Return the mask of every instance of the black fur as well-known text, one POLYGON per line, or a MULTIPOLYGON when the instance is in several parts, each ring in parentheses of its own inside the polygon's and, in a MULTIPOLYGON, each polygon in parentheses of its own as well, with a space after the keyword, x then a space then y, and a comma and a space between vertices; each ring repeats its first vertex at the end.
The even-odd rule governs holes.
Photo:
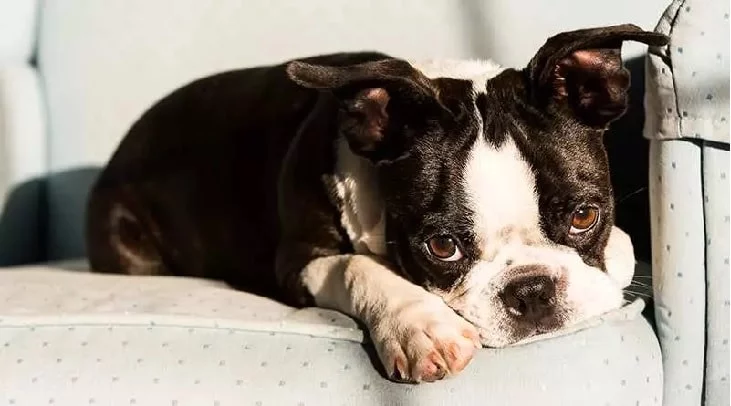
POLYGON ((340 222, 340 203, 333 191, 334 141, 343 135, 354 151, 375 163, 386 210, 389 259, 411 280, 423 286, 450 288, 480 255, 474 243, 473 226, 460 181, 470 151, 478 136, 497 146, 512 138, 536 174, 543 231, 555 242, 576 247, 588 265, 603 266, 602 252, 613 220, 612 190, 601 135, 608 124, 624 112, 625 71, 615 65, 622 39, 659 44, 665 37, 645 33, 630 25, 566 33, 550 39, 525 70, 508 69, 488 82, 485 89, 475 94, 470 81, 447 78, 428 79, 404 61, 378 53, 335 54, 306 59, 288 64, 234 71, 200 79, 173 92, 152 107, 132 126, 92 190, 87 217, 87 246, 92 267, 99 272, 190 275, 222 279, 238 287, 279 298, 296 306, 313 304, 300 278, 302 268, 315 258, 354 252, 340 222), (467 259, 452 263, 437 262, 425 252, 424 241, 441 232, 456 235, 467 259), (601 227, 578 238, 567 235, 569 218, 576 205, 590 202, 603 208, 601 227), (584 66, 575 52, 589 49, 603 64, 584 66))

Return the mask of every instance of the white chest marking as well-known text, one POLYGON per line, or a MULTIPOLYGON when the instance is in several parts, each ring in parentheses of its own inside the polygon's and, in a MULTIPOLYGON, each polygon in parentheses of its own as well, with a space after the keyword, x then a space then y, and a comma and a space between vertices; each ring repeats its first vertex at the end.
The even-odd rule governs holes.
POLYGON ((374 165, 368 160, 353 153, 344 139, 339 139, 337 143, 337 157, 335 175, 336 192, 342 204, 341 211, 341 223, 349 237, 356 254, 386 255, 385 228, 385 215, 374 165))

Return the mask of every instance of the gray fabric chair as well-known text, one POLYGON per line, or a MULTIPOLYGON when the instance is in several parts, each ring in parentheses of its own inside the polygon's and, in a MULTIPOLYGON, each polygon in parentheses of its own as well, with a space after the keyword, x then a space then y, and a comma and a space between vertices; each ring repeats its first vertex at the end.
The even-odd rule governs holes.
MULTIPOLYGON (((303 55, 354 49, 376 49, 406 57, 490 57, 509 66, 523 66, 547 37, 559 31, 587 26, 632 22, 651 30, 667 4, 665 0, 597 2, 567 1, 470 2, 458 7, 448 0, 423 1, 311 2, 220 1, 210 4, 194 0, 166 1, 121 0, 49 2, 0 0, 0 265, 32 264, 0 271, 0 404, 262 404, 489 404, 606 405, 699 404, 705 372, 707 405, 728 404, 728 360, 706 350, 703 333, 692 330, 708 318, 710 349, 727 345, 728 326, 719 331, 715 319, 728 317, 728 291, 709 289, 707 299, 721 304, 704 311, 705 293, 686 309, 678 304, 687 291, 672 290, 671 276, 678 273, 729 278, 722 248, 708 255, 703 244, 706 233, 728 234, 728 228, 712 229, 704 208, 717 215, 728 201, 728 183, 701 176, 701 170, 729 152, 710 141, 682 157, 695 165, 689 174, 697 187, 710 194, 706 205, 682 194, 685 179, 663 174, 668 193, 653 185, 653 214, 692 203, 682 217, 662 214, 667 221, 653 224, 653 272, 662 285, 657 285, 659 333, 664 348, 665 386, 658 338, 637 303, 596 322, 594 327, 523 346, 499 350, 483 349, 464 373, 447 381, 417 387, 392 383, 382 378, 364 333, 352 319, 321 309, 293 309, 206 281, 177 278, 140 278, 92 275, 78 271, 80 264, 43 266, 36 263, 83 256, 82 217, 88 187, 132 121, 159 97, 194 78, 221 70, 275 62, 303 55), (679 235, 678 222, 694 227, 688 253, 679 256, 662 248, 679 235), (680 325, 690 347, 672 343, 680 325), (705 259, 719 257, 716 269, 697 258, 700 252, 705 259), (673 233, 657 231, 660 223, 673 233)), ((667 170, 669 148, 684 148, 688 141, 654 141, 651 171, 667 170)), ((656 139, 657 125, 669 113, 649 102, 646 135, 656 139)), ((645 47, 628 44, 623 51, 626 60, 644 59, 645 47)), ((659 77, 649 69, 647 74, 649 101, 659 77)), ((628 116, 626 129, 641 127, 642 113, 628 116)), ((696 277, 692 290, 704 293, 703 276, 696 277)), ((688 134, 666 132, 674 139, 688 134)), ((719 94, 713 102, 729 102, 719 94)))
POLYGON ((673 1, 661 19, 657 30, 671 36, 670 46, 651 50, 647 63, 646 108, 645 136, 651 140, 650 178, 653 243, 653 275, 655 291, 657 331, 662 345, 665 380, 664 396, 667 405, 729 404, 729 178, 729 5, 724 1, 673 1))

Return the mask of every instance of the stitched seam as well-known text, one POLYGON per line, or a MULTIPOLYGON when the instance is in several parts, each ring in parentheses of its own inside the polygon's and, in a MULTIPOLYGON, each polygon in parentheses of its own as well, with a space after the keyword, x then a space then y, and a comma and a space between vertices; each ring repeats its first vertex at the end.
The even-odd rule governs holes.
POLYGON ((703 225, 704 231, 703 235, 704 255, 704 288, 705 292, 704 305, 704 319, 703 364, 701 388, 701 405, 706 405, 706 381, 708 349, 708 299, 709 295, 708 282, 708 246, 706 242, 708 237, 707 220, 707 206, 706 195, 707 197, 705 158, 705 143, 701 143, 701 186, 703 202, 703 225))
POLYGON ((682 118, 680 115, 679 104, 679 100, 677 90, 676 76, 675 76, 672 64, 672 56, 673 54, 671 46, 672 42, 672 35, 674 31, 676 24, 682 9, 686 2, 686 0, 683 0, 679 5, 673 18, 669 25, 670 29, 667 35, 671 38, 670 43, 667 45, 668 49, 668 57, 670 72, 672 76, 673 88, 673 93, 675 97, 675 113, 681 120, 679 124, 680 129, 682 130, 682 118))

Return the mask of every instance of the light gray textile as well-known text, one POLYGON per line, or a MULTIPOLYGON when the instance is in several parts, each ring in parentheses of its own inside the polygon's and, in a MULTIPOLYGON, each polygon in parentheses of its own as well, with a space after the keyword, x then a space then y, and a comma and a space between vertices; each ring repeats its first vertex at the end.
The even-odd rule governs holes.
POLYGON ((41 238, 42 187, 37 179, 46 174, 46 124, 44 108, 45 102, 39 82, 37 72, 31 64, 35 45, 37 26, 36 22, 38 1, 34 0, 0 0, 0 266, 24 263, 35 260, 42 255, 41 238))
POLYGON ((43 255, 40 232, 44 221, 42 200, 43 192, 40 178, 46 174, 46 125, 43 96, 36 69, 23 62, 0 62, 0 266, 25 263, 36 260, 43 255))
POLYGON ((648 61, 647 82, 651 84, 646 90, 646 124, 648 137, 655 139, 694 138, 729 143, 729 111, 728 107, 729 91, 729 3, 721 0, 677 0, 667 9, 657 27, 657 31, 669 35, 671 39, 669 46, 651 49, 648 61))
POLYGON ((671 36, 671 42, 668 47, 651 48, 647 61, 645 137, 651 139, 650 179, 653 243, 653 267, 657 328, 662 347, 665 378, 665 405, 729 405, 729 178, 729 4, 721 1, 676 0, 671 4, 656 29, 671 36))
MULTIPOLYGON (((93 283, 78 279, 62 282, 65 274, 56 270, 37 281, 53 292, 35 295, 39 303, 15 302, 13 324, 0 324, 0 404, 167 404, 171 405, 200 404, 400 404, 581 405, 647 405, 661 402, 661 368, 656 338, 644 320, 612 321, 574 334, 506 350, 482 350, 464 374, 452 380, 419 387, 391 384, 378 376, 359 341, 338 334, 363 334, 338 313, 299 312, 308 316, 297 324, 250 324, 245 328, 216 326, 222 309, 202 300, 228 298, 239 307, 233 320, 262 302, 205 284, 180 286, 185 304, 202 312, 195 319, 185 318, 170 308, 178 301, 145 294, 148 279, 128 291, 128 308, 116 307, 98 291, 117 292, 117 281, 92 274, 93 283), (111 310, 76 326, 64 324, 90 309, 111 310), (40 311, 43 301, 56 306, 60 296, 77 307, 40 311), (331 315, 347 329, 327 335, 331 315), (320 329, 317 338, 294 328, 320 329), (145 315, 130 324, 121 321, 135 319, 133 308, 145 315), (148 325, 152 315, 161 324, 148 325)), ((632 22, 650 30, 668 0, 589 2, 578 0, 465 2, 462 8, 447 0, 424 1, 255 1, 221 0, 211 4, 195 0, 74 0, 42 2, 38 11, 34 0, 0 0, 0 59, 27 71, 38 32, 39 84, 30 79, 12 80, 13 86, 29 82, 39 101, 13 96, 2 101, 14 111, 41 112, 23 116, 22 129, 48 123, 48 131, 21 131, 10 137, 0 129, 0 167, 9 167, 8 139, 24 151, 38 152, 48 164, 48 223, 35 224, 7 214, 26 231, 50 234, 46 242, 52 257, 82 256, 82 217, 87 188, 132 121, 161 95, 197 77, 226 69, 269 63, 321 52, 375 49, 407 57, 490 57, 509 66, 523 66, 547 37, 559 31, 588 26, 632 22)), ((725 358, 707 353, 706 397, 723 396, 725 358)), ((16 299, 30 298, 13 274, 0 282, 0 290, 16 299)), ((704 152, 687 156, 695 169, 708 168, 704 152)), ((626 44, 624 57, 644 55, 643 45, 626 44)), ((723 329, 709 332, 709 339, 723 347, 723 329)), ((689 363, 688 378, 699 384, 698 365, 689 363)), ((677 325, 669 314, 663 325, 665 338, 677 325)), ((709 286, 708 301, 718 302, 725 294, 709 286)), ((673 367, 684 374, 682 359, 672 354, 673 367)), ((32 159, 19 160, 13 151, 14 165, 36 165, 32 159)), ((0 178, 0 193, 7 191, 7 170, 0 178)), ((667 124, 679 134, 679 119, 660 121, 667 124)), ((21 200, 20 208, 31 207, 34 198, 21 200)), ((669 294, 663 295, 664 304, 676 306, 669 294)), ((267 318, 281 311, 265 306, 267 318)), ((729 274, 726 262, 716 272, 729 274)), ((700 204, 698 212, 717 209, 700 204)), ((697 398, 700 385, 687 393, 697 398)), ((679 237, 674 230, 662 238, 679 237)), ((9 110, 0 106, 0 117, 9 110)), ((11 309, 0 304, 0 313, 11 309)))
POLYGON ((653 236, 653 273, 655 316, 657 331, 663 350, 663 364, 665 376, 665 406, 700 405, 703 381, 705 334, 705 246, 701 168, 701 148, 689 140, 651 143, 650 174, 651 225, 653 236))
POLYGON ((729 276, 729 247, 731 243, 729 237, 730 217, 729 208, 731 204, 729 197, 729 151, 707 145, 703 149, 704 210, 706 234, 706 323, 707 335, 706 339, 705 400, 707 405, 729 405, 729 360, 730 356, 729 345, 729 308, 730 304, 729 287, 731 282, 729 276))
POLYGON ((0 66, 7 64, 17 64, 26 63, 30 61, 32 57, 35 45, 36 33, 36 21, 38 4, 38 0, 0 0, 0 66))
POLYGON ((464 372, 449 380, 416 386, 392 383, 379 375, 373 352, 353 320, 339 313, 316 308, 297 310, 272 301, 230 289, 212 281, 163 277, 127 277, 76 272, 46 267, 0 269, 0 404, 27 405, 261 405, 486 405, 626 405, 660 405, 662 388, 661 360, 658 343, 647 321, 638 315, 642 302, 629 305, 628 319, 618 317, 569 335, 503 349, 482 349, 464 372))

